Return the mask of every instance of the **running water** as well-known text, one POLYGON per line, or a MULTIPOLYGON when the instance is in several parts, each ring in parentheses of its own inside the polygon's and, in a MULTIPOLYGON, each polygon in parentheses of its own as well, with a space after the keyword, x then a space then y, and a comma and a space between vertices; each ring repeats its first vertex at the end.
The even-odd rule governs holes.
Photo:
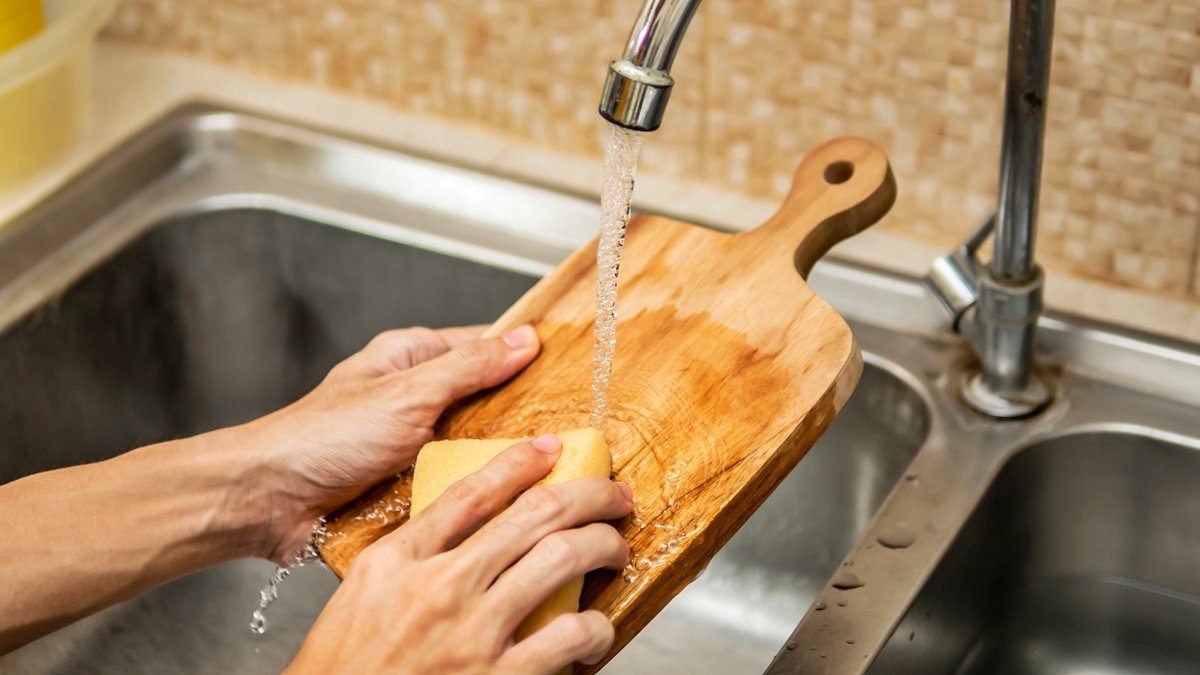
POLYGON ((260 635, 265 634, 267 629, 266 610, 278 598, 279 586, 291 573, 293 569, 312 563, 317 563, 323 565, 318 548, 325 534, 326 518, 320 518, 314 525, 312 535, 308 544, 299 552, 295 555, 291 563, 287 566, 278 566, 268 582, 260 592, 259 607, 253 612, 250 628, 253 632, 260 635))
MULTIPOLYGON (((332 532, 327 529, 328 521, 323 517, 315 521, 307 545, 296 553, 288 565, 277 567, 269 581, 260 592, 259 607, 253 613, 249 628, 255 633, 261 635, 267 631, 266 610, 278 598, 279 586, 296 568, 311 564, 325 565, 320 552, 328 544, 346 535, 340 530, 332 532)), ((411 497, 401 495, 406 493, 402 490, 395 490, 386 499, 373 503, 371 507, 358 513, 351 518, 350 522, 361 521, 378 525, 396 523, 407 517, 411 503, 411 497)), ((396 476, 403 485, 411 485, 412 471, 406 471, 396 476)))
POLYGON ((623 243, 630 210, 638 157, 643 138, 642 133, 611 125, 605 151, 601 200, 600 234, 597 256, 597 282, 590 424, 603 434, 609 406, 608 394, 616 342, 617 314, 617 284, 623 243))
POLYGON ((269 582, 260 592, 260 601, 259 608, 253 612, 250 628, 253 632, 260 635, 266 633, 267 625, 265 611, 278 597, 278 586, 291 572, 291 568, 278 566, 269 582))

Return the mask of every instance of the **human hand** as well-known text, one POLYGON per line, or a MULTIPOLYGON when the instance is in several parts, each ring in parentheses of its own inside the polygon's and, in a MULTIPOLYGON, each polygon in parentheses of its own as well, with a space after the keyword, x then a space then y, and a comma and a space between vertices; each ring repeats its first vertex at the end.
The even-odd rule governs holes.
POLYGON ((478 472, 455 484, 429 507, 361 553, 307 637, 287 674, 400 673, 411 675, 548 675, 576 661, 595 664, 612 647, 613 627, 607 617, 595 610, 563 615, 517 644, 512 641, 515 628, 536 606, 564 584, 596 568, 619 570, 628 562, 629 547, 613 527, 598 521, 625 517, 633 508, 630 488, 597 476, 535 487, 519 497, 514 504, 492 519, 513 497, 550 472, 562 448, 555 436, 524 441, 501 453, 478 472))
POLYGON ((240 446, 261 456, 245 501, 258 503, 265 522, 251 553, 285 564, 306 545, 314 520, 350 501, 381 480, 412 465, 418 450, 432 438, 433 425, 447 406, 454 401, 507 380, 533 360, 540 346, 534 329, 524 325, 501 338, 480 339, 484 327, 433 330, 420 328, 384 332, 372 340, 365 348, 336 366, 312 392, 280 411, 233 430, 240 446))

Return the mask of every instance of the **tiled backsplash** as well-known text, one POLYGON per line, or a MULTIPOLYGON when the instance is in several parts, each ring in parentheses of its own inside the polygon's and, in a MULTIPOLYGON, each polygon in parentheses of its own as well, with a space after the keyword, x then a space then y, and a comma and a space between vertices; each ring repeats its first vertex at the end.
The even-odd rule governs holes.
MULTIPOLYGON (((991 210, 995 193, 1008 9, 1005 0, 709 0, 703 4, 675 64, 676 87, 663 129, 649 139, 643 152, 643 170, 701 180, 757 196, 782 196, 802 152, 835 135, 858 134, 880 143, 890 155, 902 192, 885 228, 944 246, 955 244, 991 210)), ((561 149, 598 156, 604 130, 595 109, 607 61, 618 56, 641 0, 125 0, 105 36, 194 54, 214 60, 385 99, 399 108, 470 122, 561 149)), ((1196 0, 1058 0, 1038 254, 1042 263, 1054 270, 1176 297, 1200 298, 1200 5, 1196 0)))

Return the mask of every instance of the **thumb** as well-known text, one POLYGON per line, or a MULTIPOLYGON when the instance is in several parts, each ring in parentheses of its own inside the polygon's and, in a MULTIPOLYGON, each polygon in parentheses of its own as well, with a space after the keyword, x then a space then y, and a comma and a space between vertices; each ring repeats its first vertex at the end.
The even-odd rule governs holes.
POLYGON ((415 388, 431 402, 443 407, 456 400, 501 383, 509 379, 532 361, 540 349, 540 341, 532 326, 524 325, 500 337, 470 340, 431 360, 425 362, 407 371, 415 388))

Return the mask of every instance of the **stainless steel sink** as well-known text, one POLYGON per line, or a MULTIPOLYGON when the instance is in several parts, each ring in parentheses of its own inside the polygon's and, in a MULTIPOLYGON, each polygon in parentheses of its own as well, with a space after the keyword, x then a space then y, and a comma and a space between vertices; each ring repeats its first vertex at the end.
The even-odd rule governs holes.
MULTIPOLYGON (((957 401, 955 379, 964 376, 964 354, 917 281, 830 260, 817 266, 809 282, 850 321, 868 363, 860 387, 823 439, 710 565, 606 670, 615 673, 862 673, 1047 672, 1027 665, 1029 655, 1052 647, 1061 664, 1110 663, 1103 658, 1149 659, 1150 650, 1108 648, 1089 636, 1129 628, 1129 641, 1160 645, 1153 653, 1196 663, 1186 643, 1192 579, 1200 578, 1195 522, 1200 430, 1200 349, 1062 316, 1046 316, 1039 332, 1059 390, 1057 403, 1037 419, 999 424, 970 412, 957 401)), ((0 233, 0 480, 111 456, 142 444, 246 420, 290 402, 381 329, 416 324, 436 326, 490 321, 567 254, 594 236, 598 216, 595 200, 241 113, 193 104, 156 123, 0 233)), ((265 636, 251 634, 248 620, 272 568, 262 561, 240 561, 182 579, 0 658, 5 673, 271 673, 283 669, 337 581, 318 566, 301 569, 285 582, 265 636)))
MULTIPOLYGON (((28 265, 3 288, 0 346, 0 480, 116 455, 139 445, 244 421, 280 407, 313 387, 331 366, 389 327, 473 324, 493 320, 559 259, 592 236, 597 214, 591 200, 569 197, 457 168, 384 152, 259 119, 193 108, 154 128, 14 227, 0 254, 28 265), (128 193, 93 214, 86 210, 95 191, 128 193), (160 159, 159 173, 144 169, 145 185, 129 185, 130 169, 160 159), (530 231, 530 213, 553 225, 552 238, 530 231), (57 243, 40 239, 54 222, 71 228, 57 243), (43 253, 20 255, 38 243, 43 253)), ((804 613, 921 445, 929 421, 923 402, 910 386, 884 368, 869 362, 862 389, 811 455, 693 586, 625 651, 611 673, 662 672, 661 663, 689 659, 698 673, 760 672, 804 613)), ((5 673, 279 672, 336 585, 336 578, 320 568, 301 569, 286 581, 264 637, 252 634, 247 623, 272 566, 260 561, 241 561, 196 574, 122 605, 0 660, 5 673)))
POLYGON ((869 673, 957 673, 973 675, 1079 673, 1195 674, 1200 660, 1200 476, 1200 446, 1129 431, 1091 431, 1040 441, 1009 459, 910 608, 869 673))

